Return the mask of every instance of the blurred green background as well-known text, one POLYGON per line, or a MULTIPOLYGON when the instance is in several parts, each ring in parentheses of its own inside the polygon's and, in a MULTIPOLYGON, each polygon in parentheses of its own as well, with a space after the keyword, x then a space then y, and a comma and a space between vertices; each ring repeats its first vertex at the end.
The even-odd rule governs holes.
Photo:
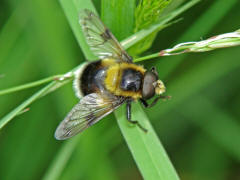
MULTIPOLYGON (((146 61, 142 64, 146 67, 157 66, 160 76, 167 86, 167 94, 172 96, 171 100, 159 103, 154 107, 146 111, 173 164, 182 180, 208 180, 212 179, 225 180, 240 179, 240 80, 240 47, 233 47, 210 52, 168 57, 146 61)), ((74 95, 71 82, 53 93, 33 103, 28 112, 18 116, 0 131, 0 179, 42 179, 50 170, 55 159, 62 150, 66 159, 62 159, 63 167, 57 167, 56 172, 62 171, 58 179, 142 179, 140 174, 121 134, 113 115, 87 130, 81 135, 64 142, 56 141, 53 136, 56 127, 78 100, 74 95)), ((58 1, 37 0, 33 1, 27 0, 18 1, 14 0, 1 0, 0 5, 0 76, 0 89, 6 88, 47 77, 52 75, 65 73, 84 61, 84 57, 77 43, 58 1)), ((170 26, 159 32, 152 46, 145 54, 150 54, 171 47, 177 43, 205 39, 214 35, 235 31, 240 28, 240 2, 236 0, 204 0, 181 15, 183 20, 170 26)), ((0 97, 0 118, 1 118, 42 87, 38 87, 0 97)), ((95 0, 94 4, 100 14, 101 8, 101 1, 95 0)), ((116 36, 121 40, 127 37, 116 36)))

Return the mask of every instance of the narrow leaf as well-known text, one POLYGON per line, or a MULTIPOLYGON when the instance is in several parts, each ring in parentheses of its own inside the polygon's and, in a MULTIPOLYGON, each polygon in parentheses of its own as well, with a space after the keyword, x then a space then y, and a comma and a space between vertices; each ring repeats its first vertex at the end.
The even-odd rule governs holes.
POLYGON ((52 82, 54 83, 51 83, 33 95, 16 108, 3 118, 0 121, 0 129, 2 128, 11 120, 17 115, 24 109, 28 106, 34 101, 37 99, 43 94, 51 88, 56 85, 56 82, 52 82))
POLYGON ((125 139, 131 152, 144 179, 172 180, 178 180, 179 178, 174 168, 169 159, 167 154, 157 136, 148 118, 142 109, 139 103, 133 104, 132 117, 133 120, 137 120, 142 126, 148 130, 147 134, 138 127, 129 123, 126 118, 125 112, 126 112, 125 106, 121 107, 115 113, 119 125, 125 139))
MULTIPOLYGON (((134 104, 132 112, 132 119, 138 121, 142 126, 149 131, 146 133, 136 125, 133 125, 127 121, 126 116, 126 107, 124 106, 121 107, 114 112, 115 116, 120 127, 122 133, 133 156, 138 167, 144 179, 175 180, 179 179, 177 174, 166 153, 162 145, 152 127, 148 118, 145 114, 140 105, 136 103, 131 103, 134 104)), ((107 24, 112 25, 108 28, 111 30, 116 23, 114 17, 118 17, 122 19, 119 21, 125 21, 127 25, 127 20, 131 21, 131 17, 120 16, 119 12, 115 8, 109 9, 107 4, 113 3, 107 0, 102 7, 103 9, 106 5, 106 10, 102 12, 109 12, 110 16, 107 18, 103 17, 103 21, 107 24)), ((133 11, 131 3, 135 3, 131 0, 127 1, 128 0, 123 0, 126 4, 130 5, 124 8, 124 10, 129 12, 133 11)), ((115 32, 117 36, 122 33, 120 30, 115 32)), ((128 35, 126 33, 125 37, 128 35)))

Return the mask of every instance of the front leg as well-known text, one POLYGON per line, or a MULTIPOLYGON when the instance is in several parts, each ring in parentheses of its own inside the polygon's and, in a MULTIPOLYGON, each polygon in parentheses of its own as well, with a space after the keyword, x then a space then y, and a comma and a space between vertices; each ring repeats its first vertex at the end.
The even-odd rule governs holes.
POLYGON ((147 101, 141 98, 140 97, 140 101, 144 106, 145 108, 149 108, 155 105, 159 99, 169 99, 172 97, 170 96, 159 96, 155 98, 151 104, 148 104, 147 101))
POLYGON ((145 132, 147 132, 147 128, 146 130, 138 121, 131 120, 131 104, 132 100, 127 100, 127 107, 126 105, 127 109, 127 119, 130 123, 135 124, 141 129, 145 132))

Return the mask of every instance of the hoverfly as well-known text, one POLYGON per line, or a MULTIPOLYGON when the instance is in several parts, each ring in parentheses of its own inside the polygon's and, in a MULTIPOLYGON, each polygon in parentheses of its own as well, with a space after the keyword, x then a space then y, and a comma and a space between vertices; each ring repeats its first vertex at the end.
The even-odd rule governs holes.
POLYGON ((145 131, 147 130, 138 123, 138 121, 131 120, 131 102, 139 99, 145 107, 152 107, 159 99, 168 97, 160 95, 165 92, 165 87, 163 83, 159 78, 156 70, 154 67, 148 71, 141 66, 133 63, 132 59, 126 52, 114 36, 98 17, 88 10, 83 10, 80 14, 79 22, 81 26, 87 42, 93 52, 100 60, 83 64, 75 74, 74 89, 77 97, 81 98, 79 103, 73 107, 73 108, 62 122, 58 126, 55 133, 55 138, 61 140, 69 138, 76 135, 97 122, 124 103, 127 103, 127 117, 128 121, 137 125, 145 131), (151 104, 148 104, 146 100, 152 98, 155 94, 158 95, 151 104))

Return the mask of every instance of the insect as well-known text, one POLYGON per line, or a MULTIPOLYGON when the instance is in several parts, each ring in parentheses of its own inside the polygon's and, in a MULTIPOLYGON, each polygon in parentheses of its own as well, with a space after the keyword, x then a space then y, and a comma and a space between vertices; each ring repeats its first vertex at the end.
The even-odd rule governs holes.
POLYGON ((80 19, 79 21, 88 44, 93 52, 100 60, 93 62, 86 63, 75 73, 74 88, 76 96, 80 98, 80 102, 76 104, 63 121, 58 126, 55 133, 55 138, 61 140, 69 138, 81 132, 91 126, 116 109, 124 103, 126 103, 127 111, 127 120, 130 122, 139 126, 142 130, 147 131, 144 127, 141 126, 138 122, 131 119, 131 102, 139 99, 145 107, 151 107, 160 99, 168 98, 162 95, 165 91, 165 87, 163 83, 159 78, 156 70, 154 67, 150 70, 146 70, 141 66, 133 63, 132 58, 127 53, 109 30, 98 17, 88 10, 83 10, 80 14, 80 19), (157 96, 150 105, 146 100, 151 99, 154 95, 158 95, 157 96))

